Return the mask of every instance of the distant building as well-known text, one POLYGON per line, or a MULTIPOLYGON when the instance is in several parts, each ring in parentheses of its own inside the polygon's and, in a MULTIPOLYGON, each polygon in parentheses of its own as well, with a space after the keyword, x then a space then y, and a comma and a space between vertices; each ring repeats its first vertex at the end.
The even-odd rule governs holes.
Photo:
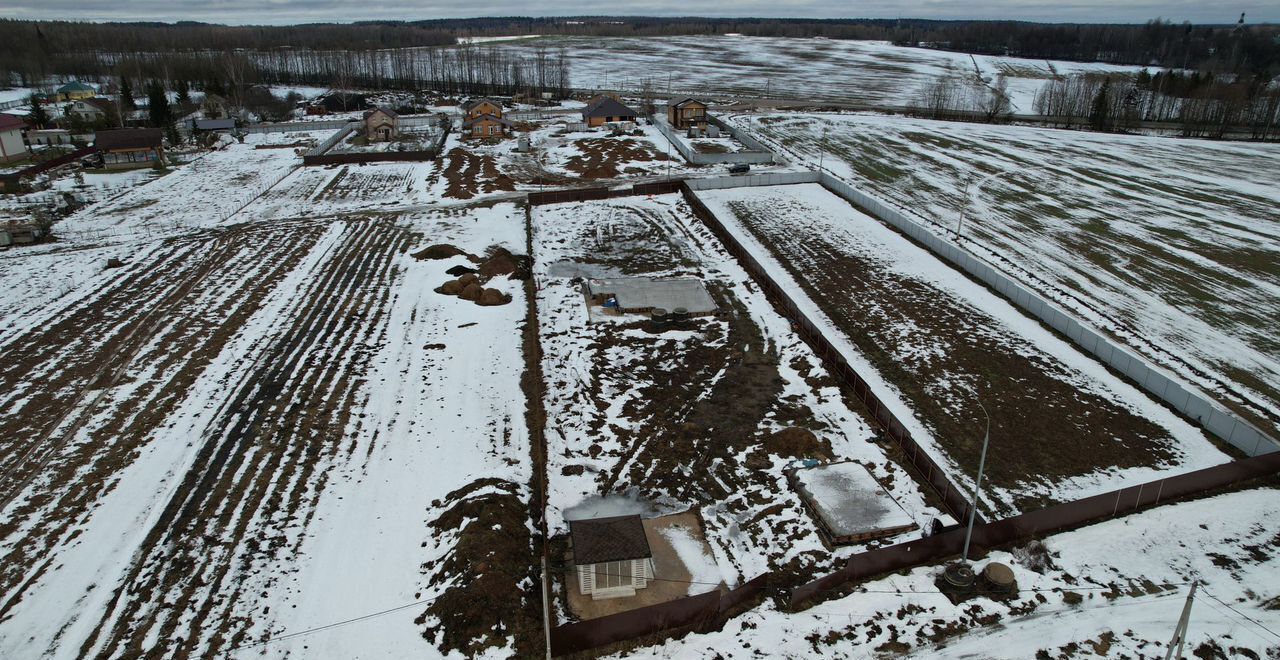
POLYGON ((101 121, 118 122, 120 116, 117 104, 110 99, 99 97, 90 97, 75 100, 68 104, 67 113, 88 123, 95 123, 101 121))
POLYGON ((502 106, 497 102, 487 98, 482 98, 465 103, 462 107, 464 118, 462 129, 462 135, 476 138, 493 137, 505 137, 514 130, 514 124, 505 118, 502 106))
POLYGON ((365 137, 369 142, 388 141, 399 135, 399 115, 388 108, 379 107, 373 110, 364 113, 365 137))
POLYGON ((0 226, 0 247, 37 243, 44 235, 43 230, 33 224, 25 223, 10 223, 0 226))
POLYGON ((569 521, 573 557, 580 594, 591 596, 593 600, 634 596, 637 590, 645 588, 654 577, 652 552, 639 514, 613 517, 569 521))
POLYGON ((23 138, 23 130, 25 126, 25 122, 16 116, 7 114, 0 114, 0 162, 9 162, 23 159, 28 156, 28 149, 23 138))
POLYGON ((158 128, 140 129, 106 130, 97 132, 94 146, 102 157, 104 167, 108 169, 123 169, 145 167, 158 163, 164 164, 163 141, 163 130, 158 128))
POLYGON ((638 116, 636 112, 611 96, 600 96, 592 100, 582 111, 583 120, 591 127, 597 127, 607 123, 620 122, 635 122, 638 116))
POLYGON ((71 144, 73 140, 70 130, 66 129, 41 129, 39 130, 28 130, 26 133, 27 143, 32 146, 41 145, 52 145, 71 144))
POLYGON ((708 123, 707 114, 708 105, 691 97, 672 99, 667 105, 668 122, 675 128, 682 131, 691 128, 704 129, 708 123))
POLYGON ((195 132, 229 132, 233 131, 237 128, 235 119, 229 118, 223 118, 219 119, 196 119, 192 121, 192 130, 195 132))
POLYGON ((64 101, 71 101, 79 99, 94 97, 97 93, 96 89, 91 85, 78 81, 73 81, 60 86, 55 93, 55 100, 64 101))

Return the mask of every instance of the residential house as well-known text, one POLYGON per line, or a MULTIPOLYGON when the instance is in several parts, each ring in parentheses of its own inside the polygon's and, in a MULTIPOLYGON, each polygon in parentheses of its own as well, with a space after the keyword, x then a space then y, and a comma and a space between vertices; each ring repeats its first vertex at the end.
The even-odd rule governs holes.
POLYGON ((668 121, 670 125, 679 130, 686 130, 690 128, 704 129, 707 124, 707 104, 692 98, 673 98, 668 104, 667 109, 668 121))
POLYGON ((379 107, 364 113, 365 137, 369 142, 388 141, 397 136, 399 132, 399 115, 392 110, 383 107, 379 107))
POLYGON ((598 127, 607 123, 618 122, 636 122, 638 114, 612 96, 599 96, 589 102, 582 112, 583 121, 590 127, 598 127))
POLYGON ((23 120, 13 115, 0 113, 0 163, 20 160, 28 157, 28 149, 23 138, 23 130, 26 124, 23 120))
POLYGON ((94 145, 102 158, 104 167, 108 169, 124 169, 150 166, 158 162, 164 164, 163 143, 163 130, 156 128, 146 129, 126 129, 97 131, 94 145))
POLYGON ((90 98, 96 96, 97 92, 93 86, 79 81, 72 81, 61 86, 56 90, 53 100, 62 101, 73 101, 79 99, 90 98))
POLYGON ((593 600, 634 596, 637 590, 645 588, 654 576, 652 554, 640 515, 619 516, 569 521, 573 557, 580 594, 591 596, 593 600))
POLYGON ((94 124, 105 123, 109 125, 118 125, 120 120, 119 108, 114 101, 101 97, 89 97, 75 100, 68 104, 66 111, 68 115, 76 118, 88 124, 94 124))
POLYGON ((464 136, 479 138, 490 137, 504 137, 514 130, 514 124, 503 116, 504 111, 500 103, 487 98, 482 98, 465 103, 462 107, 464 118, 462 125, 462 132, 464 136))

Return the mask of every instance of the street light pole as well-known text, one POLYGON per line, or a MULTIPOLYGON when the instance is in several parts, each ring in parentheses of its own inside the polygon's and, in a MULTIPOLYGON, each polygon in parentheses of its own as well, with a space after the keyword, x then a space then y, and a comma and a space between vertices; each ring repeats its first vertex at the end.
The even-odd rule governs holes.
POLYGON ((981 485, 989 441, 990 418, 985 408, 979 400, 978 405, 982 410, 986 419, 986 429, 980 459, 979 468, 970 507, 962 555, 962 561, 967 562, 971 538, 981 485))

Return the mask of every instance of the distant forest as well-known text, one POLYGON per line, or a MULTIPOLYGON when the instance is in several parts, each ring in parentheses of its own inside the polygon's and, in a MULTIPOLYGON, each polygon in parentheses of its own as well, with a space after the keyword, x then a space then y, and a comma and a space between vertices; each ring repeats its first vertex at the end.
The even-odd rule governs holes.
POLYGON ((227 82, 233 85, 272 82, 410 87, 442 86, 456 92, 566 92, 568 63, 564 53, 539 52, 536 58, 522 58, 500 48, 434 49, 428 58, 412 57, 404 49, 453 45, 459 36, 548 35, 647 36, 739 33, 751 36, 820 37, 835 39, 870 39, 972 53, 1126 64, 1195 71, 1266 83, 1280 75, 1280 26, 1193 25, 1154 20, 1142 25, 1067 25, 998 21, 738 19, 613 17, 507 18, 274 26, 229 26, 199 23, 103 23, 0 20, 0 70, 11 82, 31 86, 55 77, 90 76, 189 81, 195 84, 227 82))
POLYGON ((82 57, 91 53, 167 53, 238 49, 260 51, 283 49, 363 51, 453 44, 457 36, 491 36, 517 34, 623 36, 697 35, 733 32, 754 36, 823 37, 835 39, 872 39, 972 53, 1191 69, 1215 73, 1280 75, 1280 25, 1254 25, 1238 31, 1234 24, 1194 25, 1155 20, 1142 25, 1072 24, 1043 24, 1008 21, 945 21, 910 19, 836 19, 832 20, 609 17, 568 17, 546 18, 507 17, 397 22, 279 26, 228 26, 198 23, 100 23, 0 20, 0 69, 28 77, 101 73, 99 59, 82 57))

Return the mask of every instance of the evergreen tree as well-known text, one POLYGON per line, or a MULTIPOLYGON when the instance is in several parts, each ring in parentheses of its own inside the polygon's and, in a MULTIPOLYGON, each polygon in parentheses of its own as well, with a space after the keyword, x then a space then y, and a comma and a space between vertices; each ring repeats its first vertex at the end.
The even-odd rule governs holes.
POLYGON ((29 117, 32 124, 38 129, 45 128, 49 121, 48 113, 40 102, 40 100, 36 94, 32 94, 28 99, 31 106, 31 111, 29 117))
POLYGON ((191 101, 189 93, 189 84, 184 80, 179 80, 175 82, 176 102, 181 106, 189 105, 191 101))
POLYGON ((163 128, 172 123, 172 114, 166 92, 162 83, 157 80, 152 80, 147 87, 149 105, 148 109, 151 126, 163 128))
POLYGON ((128 77, 121 76, 120 81, 120 106, 122 111, 130 111, 136 109, 136 103, 133 94, 131 83, 128 77))
POLYGON ((1096 130, 1102 131, 1110 129, 1110 119, 1109 115, 1110 105, 1109 93, 1110 79, 1106 77, 1100 87, 1093 101, 1092 108, 1089 119, 1092 127, 1096 130))

